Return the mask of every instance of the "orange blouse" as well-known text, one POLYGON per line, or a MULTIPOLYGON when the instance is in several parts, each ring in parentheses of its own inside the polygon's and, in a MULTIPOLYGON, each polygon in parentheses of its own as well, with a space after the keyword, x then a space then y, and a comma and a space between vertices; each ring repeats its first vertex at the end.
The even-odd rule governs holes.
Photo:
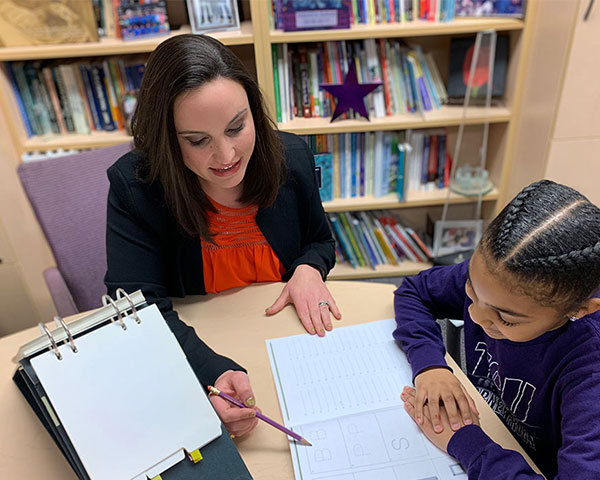
POLYGON ((257 282, 265 282, 280 281, 285 269, 260 230, 256 222, 258 206, 250 206, 242 208, 232 208, 221 205, 210 199, 217 212, 208 212, 210 230, 213 235, 214 244, 202 241, 202 251, 205 289, 207 293, 216 293, 233 288, 248 285, 257 282))

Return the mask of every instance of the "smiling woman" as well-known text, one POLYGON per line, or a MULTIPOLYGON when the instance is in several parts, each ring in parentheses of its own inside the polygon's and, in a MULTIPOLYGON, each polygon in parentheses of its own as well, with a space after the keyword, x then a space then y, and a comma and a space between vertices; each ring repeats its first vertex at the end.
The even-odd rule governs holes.
MULTIPOLYGON (((108 171, 110 183, 107 220, 107 271, 105 282, 111 294, 120 286, 129 291, 141 289, 149 303, 156 303, 177 338, 202 383, 224 390, 249 406, 255 403, 245 370, 231 360, 216 354, 196 336, 195 332, 179 319, 169 298, 195 294, 215 293, 256 282, 285 281, 281 294, 265 312, 273 315, 291 303, 308 333, 322 335, 332 328, 331 316, 340 318, 339 310, 324 282, 335 261, 334 243, 320 199, 315 176, 314 158, 308 146, 296 136, 278 132, 266 113, 263 98, 257 84, 234 54, 217 40, 201 35, 177 35, 163 42, 149 57, 132 122, 135 149, 118 160, 108 171)), ((231 434, 238 436, 248 433, 257 424, 254 410, 233 408, 216 395, 211 400, 231 434)))

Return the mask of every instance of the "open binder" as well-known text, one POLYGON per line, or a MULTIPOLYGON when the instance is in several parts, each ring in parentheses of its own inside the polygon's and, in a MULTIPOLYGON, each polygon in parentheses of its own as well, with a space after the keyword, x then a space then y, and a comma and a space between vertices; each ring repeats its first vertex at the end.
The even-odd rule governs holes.
POLYGON ((177 480, 192 478, 252 479, 230 438, 227 434, 179 344, 155 305, 148 306, 140 290, 129 295, 119 288, 116 301, 103 295, 104 307, 68 324, 58 317, 54 317, 58 327, 52 331, 40 323, 43 335, 21 347, 14 359, 18 367, 13 379, 80 479, 122 479, 141 480, 157 478, 177 480))

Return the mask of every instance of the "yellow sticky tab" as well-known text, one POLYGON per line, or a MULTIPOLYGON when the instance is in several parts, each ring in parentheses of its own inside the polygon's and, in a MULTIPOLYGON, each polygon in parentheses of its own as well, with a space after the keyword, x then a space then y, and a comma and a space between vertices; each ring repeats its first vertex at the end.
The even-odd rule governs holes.
POLYGON ((158 475, 154 477, 150 480, 162 480, 162 479, 161 475, 158 475))
POLYGON ((203 459, 199 449, 197 449, 189 453, 189 456, 191 460, 195 463, 197 463, 203 459))

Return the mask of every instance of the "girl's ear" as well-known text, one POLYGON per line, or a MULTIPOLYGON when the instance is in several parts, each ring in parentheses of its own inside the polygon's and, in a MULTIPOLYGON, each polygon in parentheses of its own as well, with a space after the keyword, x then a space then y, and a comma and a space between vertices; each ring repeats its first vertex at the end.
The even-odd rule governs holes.
POLYGON ((594 313, 600 309, 600 298, 590 298, 581 306, 571 318, 575 318, 577 319, 590 314, 594 313))

